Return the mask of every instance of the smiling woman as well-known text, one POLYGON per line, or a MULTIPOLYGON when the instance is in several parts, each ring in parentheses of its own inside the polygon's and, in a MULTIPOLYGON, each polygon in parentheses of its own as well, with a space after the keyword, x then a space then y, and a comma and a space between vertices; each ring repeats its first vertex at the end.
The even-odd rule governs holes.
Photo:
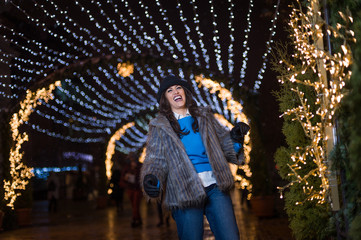
POLYGON ((217 239, 239 239, 239 233, 229 192, 234 183, 233 176, 229 167, 228 163, 241 164, 242 160, 236 156, 244 145, 230 136, 242 134, 242 139, 247 132, 241 133, 232 130, 232 135, 219 123, 207 107, 199 107, 194 99, 187 81, 172 75, 163 79, 158 90, 159 115, 150 122, 146 154, 141 173, 141 181, 144 191, 149 197, 161 200, 163 191, 164 197, 164 206, 170 210, 176 222, 179 239, 203 239, 204 228, 203 223, 203 216, 207 217, 212 231, 217 239))

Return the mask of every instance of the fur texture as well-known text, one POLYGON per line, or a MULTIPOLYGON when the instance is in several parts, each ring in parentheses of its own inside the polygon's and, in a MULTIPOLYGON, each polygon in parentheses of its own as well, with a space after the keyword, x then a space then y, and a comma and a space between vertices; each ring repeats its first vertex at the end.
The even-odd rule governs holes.
MULTIPOLYGON (((200 206, 204 203, 206 194, 201 182, 187 154, 181 141, 172 128, 168 120, 163 115, 159 115, 150 122, 147 144, 146 156, 142 167, 140 180, 143 188, 143 180, 145 175, 149 174, 153 174, 159 179, 161 188, 165 195, 164 202, 165 206, 170 209, 200 206)), ((237 159, 229 133, 214 117, 210 110, 202 107, 198 119, 200 133, 219 188, 223 191, 227 191, 234 185, 234 179, 229 167, 228 162, 239 165, 242 159, 237 159)))

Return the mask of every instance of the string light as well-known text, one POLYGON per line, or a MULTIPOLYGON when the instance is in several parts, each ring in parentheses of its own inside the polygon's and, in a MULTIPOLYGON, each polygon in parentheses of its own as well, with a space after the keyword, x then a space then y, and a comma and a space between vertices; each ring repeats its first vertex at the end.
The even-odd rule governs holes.
MULTIPOLYGON (((65 7, 59 5, 53 0, 49 0, 44 4, 37 0, 32 0, 34 7, 30 11, 23 2, 10 1, 9 7, 15 8, 15 13, 24 17, 24 22, 40 33, 40 37, 24 32, 16 25, 10 27, 5 23, 0 23, 0 29, 5 39, 19 54, 14 55, 3 52, 0 56, 0 62, 6 63, 13 72, 8 75, 0 75, 1 98, 16 99, 24 95, 26 89, 40 79, 48 78, 55 71, 54 77, 64 74, 62 87, 57 88, 54 101, 39 101, 41 106, 33 110, 41 119, 51 121, 62 128, 67 128, 76 136, 69 136, 48 129, 30 120, 23 123, 39 133, 66 141, 82 143, 101 142, 119 126, 133 120, 135 115, 141 119, 146 112, 154 112, 157 105, 156 96, 160 80, 169 73, 193 77, 199 69, 209 69, 211 60, 217 64, 216 70, 207 74, 211 77, 223 73, 228 68, 228 75, 234 75, 234 65, 236 61, 234 49, 236 30, 233 25, 237 13, 233 0, 228 0, 227 9, 229 11, 228 36, 220 34, 221 23, 215 3, 209 1, 211 17, 207 19, 211 27, 212 39, 206 39, 205 32, 209 29, 202 29, 204 24, 199 1, 191 0, 189 3, 177 0, 176 9, 165 8, 159 0, 152 3, 140 0, 136 5, 127 0, 101 2, 92 0, 85 5, 80 1, 76 1, 65 7), (163 63, 158 66, 145 60, 133 61, 132 55, 145 55, 157 61, 161 56, 163 63), (229 39, 230 44, 228 48, 228 60, 222 61, 221 42, 229 39), (80 64, 90 58, 89 64, 96 67, 91 67, 80 64), (188 69, 187 65, 197 65, 198 69, 188 69), (170 14, 175 12, 179 18, 170 18, 170 14), (173 19, 179 19, 180 28, 173 19), (99 60, 112 60, 111 64, 99 60), (77 66, 83 67, 80 71, 77 66)), ((202 105, 210 105, 213 110, 231 121, 241 118, 239 112, 242 108, 230 98, 220 98, 224 93, 217 95, 206 87, 198 88, 196 82, 192 81, 197 100, 202 105)), ((128 139, 134 147, 129 147, 121 140, 117 142, 117 150, 122 151, 129 151, 141 146, 144 140, 145 126, 136 123, 132 130, 124 132, 124 139, 128 139)), ((248 57, 248 39, 251 29, 250 17, 254 0, 250 0, 244 46, 243 59, 244 80, 248 57)), ((225 88, 221 83, 220 88, 225 88)))
POLYGON ((221 47, 219 41, 219 37, 216 18, 217 18, 217 14, 215 13, 214 8, 213 1, 211 0, 209 0, 210 5, 210 9, 212 16, 212 24, 214 29, 213 30, 214 38, 213 36, 214 47, 215 45, 214 50, 216 58, 216 63, 220 72, 223 74, 224 73, 223 66, 221 58, 221 47))
POLYGON ((242 86, 246 73, 247 66, 248 60, 248 53, 250 49, 248 45, 249 35, 251 31, 252 23, 250 19, 252 11, 254 4, 253 5, 253 0, 250 0, 249 5, 247 16, 247 27, 244 31, 244 36, 245 40, 243 42, 243 46, 244 50, 242 56, 243 57, 241 70, 240 71, 240 76, 241 82, 240 80, 239 86, 242 86))
MULTIPOLYGON (((292 57, 300 60, 301 66, 296 68, 293 64, 284 59, 280 63, 284 65, 288 72, 279 80, 282 85, 288 82, 294 83, 295 87, 291 89, 298 97, 299 105, 285 111, 282 115, 293 116, 292 120, 300 123, 304 131, 305 135, 311 142, 305 147, 296 147, 295 151, 291 154, 291 161, 288 165, 290 169, 289 175, 291 179, 290 183, 282 187, 278 187, 282 198, 285 189, 295 184, 304 184, 303 189, 305 196, 305 201, 295 203, 300 204, 306 201, 315 201, 320 204, 326 204, 330 188, 328 176, 330 171, 327 167, 327 153, 326 155, 327 136, 325 130, 328 126, 332 126, 334 112, 340 104, 340 102, 343 97, 343 88, 347 79, 348 81, 352 73, 348 69, 350 65, 352 57, 352 53, 346 39, 356 41, 352 34, 349 36, 340 34, 341 28, 338 29, 331 26, 327 26, 329 33, 332 37, 344 40, 341 52, 331 54, 329 51, 318 48, 315 44, 320 37, 322 39, 323 22, 320 11, 315 13, 312 7, 308 6, 306 13, 302 12, 301 4, 298 2, 299 6, 294 8, 290 16, 290 20, 289 24, 293 32, 292 36, 295 42, 295 52, 292 57), (309 105, 310 100, 298 86, 307 87, 316 93, 317 98, 314 103, 315 109, 309 105), (302 166, 307 164, 310 159, 315 164, 314 168, 304 174, 302 166), (310 186, 309 177, 314 177, 319 178, 321 182, 321 186, 310 186), (306 72, 313 72, 316 77, 314 82, 304 77, 306 72), (321 72, 323 68, 330 77, 329 84, 325 84, 326 80, 321 72)), ((315 0, 313 4, 319 4, 315 0)))
POLYGON ((128 62, 124 62, 126 63, 118 63, 117 67, 118 73, 120 76, 125 77, 129 77, 134 71, 134 65, 128 62))
MULTIPOLYGON (((167 10, 163 8, 159 0, 154 1, 156 2, 157 8, 161 14, 162 18, 161 19, 165 21, 165 25, 166 25, 170 33, 170 35, 178 51, 182 53, 183 57, 183 59, 185 62, 189 62, 189 57, 188 59, 187 54, 183 46, 176 37, 176 31, 175 33, 174 28, 169 22, 169 20, 167 16, 166 15, 167 10)), ((176 59, 178 58, 174 56, 175 60, 176 59)))
MULTIPOLYGON (((145 23, 142 14, 138 15, 131 7, 136 8, 126 0, 120 1, 122 7, 113 1, 103 3, 91 0, 88 7, 77 1, 71 6, 72 11, 62 7, 52 0, 47 1, 47 5, 34 0, 34 11, 29 11, 19 2, 11 2, 12 6, 25 16, 27 23, 32 25, 64 47, 61 52, 39 41, 29 38, 24 34, 0 23, 0 28, 5 30, 5 40, 12 43, 21 51, 31 55, 30 59, 19 57, 9 64, 11 68, 17 68, 25 73, 18 73, 23 81, 33 81, 53 70, 62 68, 81 58, 88 58, 98 55, 130 51, 142 54, 146 51, 163 57, 167 55, 185 62, 190 62, 189 56, 194 57, 193 64, 210 69, 210 53, 203 41, 204 35, 200 27, 200 18, 198 14, 199 3, 194 0, 189 2, 193 13, 193 18, 186 18, 186 4, 178 0, 176 6, 179 14, 179 18, 185 28, 184 35, 190 48, 180 42, 180 29, 175 30, 175 26, 170 23, 168 9, 164 8, 159 0, 154 2, 161 16, 160 21, 149 11, 152 6, 140 1, 138 8, 142 10, 147 21, 145 23), (78 18, 77 13, 85 17, 85 21, 92 23, 84 26, 78 18), (155 29, 156 37, 153 37, 152 29, 144 25, 150 25, 155 29), (198 49, 202 52, 204 63, 201 61, 198 49), (198 37, 198 43, 194 41, 191 36, 198 37), (62 33, 56 32, 59 27, 63 29, 62 33), (100 17, 106 19, 106 21, 100 21, 100 17), (195 28, 190 27, 190 23, 194 24, 195 28), (119 16, 115 20, 113 16, 119 16), (98 30, 94 32, 93 27, 98 30), (169 34, 164 31, 168 30, 169 34), (190 32, 194 29, 194 33, 190 32)), ((218 15, 213 2, 209 0, 211 15, 211 22, 213 29, 213 39, 214 58, 220 72, 222 73, 228 64, 228 74, 232 74, 234 68, 233 53, 235 29, 232 25, 235 18, 234 5, 233 0, 228 0, 229 21, 227 26, 229 30, 228 60, 223 62, 221 58, 221 52, 220 43, 223 37, 219 33, 218 15)), ((244 79, 248 58, 248 37, 251 31, 251 22, 250 18, 253 6, 253 0, 250 1, 247 17, 247 26, 244 31, 245 39, 243 43, 243 62, 241 72, 241 79, 244 79)), ((1 97, 18 98, 16 94, 11 95, 7 94, 1 97)), ((266 42, 269 48, 271 42, 266 42)), ((276 33, 272 31, 271 37, 276 33)), ((0 57, 0 61, 6 58, 0 57)), ((275 19, 272 26, 275 26, 275 19)))
POLYGON ((266 66, 268 61, 268 55, 271 51, 272 48, 273 38, 276 33, 276 27, 277 19, 279 14, 279 10, 280 0, 278 0, 276 5, 275 6, 275 11, 273 19, 271 20, 272 24, 272 25, 269 30, 270 30, 270 34, 269 38, 266 43, 267 50, 266 51, 262 57, 262 61, 263 61, 261 69, 259 70, 257 80, 256 80, 254 85, 254 89, 257 90, 260 88, 261 82, 263 78, 263 74, 264 74, 266 70, 266 66))
POLYGON ((199 37, 198 41, 200 45, 200 47, 202 51, 206 69, 209 69, 210 67, 210 58, 204 43, 202 39, 204 37, 204 33, 200 31, 200 27, 199 22, 200 24, 199 16, 197 12, 197 8, 198 8, 195 2, 195 0, 191 0, 192 8, 194 16, 193 20, 196 26, 195 31, 196 29, 197 35, 199 37))
POLYGON ((189 45, 193 50, 192 49, 192 54, 194 57, 195 58, 194 61, 197 66, 200 66, 201 64, 199 61, 200 56, 197 51, 197 47, 194 43, 190 35, 191 31, 191 28, 188 26, 186 17, 185 17, 183 13, 182 6, 179 0, 177 0, 177 8, 179 12, 180 19, 182 22, 186 30, 185 32, 186 38, 189 43, 189 45))
POLYGON ((42 100, 47 101, 53 97, 52 92, 55 88, 60 86, 60 81, 58 81, 53 84, 49 85, 48 89, 44 88, 37 90, 35 93, 29 90, 28 90, 25 98, 20 104, 20 108, 18 112, 13 114, 10 123, 11 131, 12 135, 13 145, 10 150, 10 155, 9 159, 10 165, 10 180, 4 180, 4 199, 9 207, 14 208, 14 204, 17 198, 17 197, 21 195, 20 190, 24 190, 26 186, 29 182, 29 179, 33 176, 32 169, 26 166, 22 161, 23 154, 21 151, 21 147, 24 142, 28 140, 28 136, 26 132, 20 133, 19 129, 22 124, 27 121, 30 115, 35 107, 40 104, 39 99, 44 99, 42 100))
POLYGON ((230 76, 233 72, 234 67, 234 63, 233 56, 234 58, 233 48, 235 39, 234 35, 235 29, 233 25, 234 17, 234 13, 233 11, 234 7, 234 3, 231 1, 233 0, 228 0, 228 2, 230 5, 230 7, 228 9, 230 14, 229 18, 228 27, 230 31, 230 43, 228 49, 228 72, 230 76))
POLYGON ((130 128, 134 126, 134 122, 131 122, 126 124, 119 129, 113 134, 108 143, 106 153, 106 158, 105 162, 106 168, 106 174, 109 181, 111 177, 111 171, 113 164, 111 160, 114 153, 115 146, 115 142, 121 138, 124 134, 128 128, 130 128))

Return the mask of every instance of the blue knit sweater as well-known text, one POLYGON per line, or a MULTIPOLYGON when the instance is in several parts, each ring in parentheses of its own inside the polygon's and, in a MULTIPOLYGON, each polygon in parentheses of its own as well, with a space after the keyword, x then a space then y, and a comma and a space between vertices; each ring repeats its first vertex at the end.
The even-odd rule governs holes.
POLYGON ((197 173, 208 171, 212 171, 212 169, 207 156, 205 147, 202 140, 199 132, 194 132, 192 128, 192 123, 194 122, 194 118, 192 116, 188 116, 178 120, 180 127, 183 131, 189 132, 189 134, 182 136, 181 140, 184 146, 188 156, 194 166, 197 173))

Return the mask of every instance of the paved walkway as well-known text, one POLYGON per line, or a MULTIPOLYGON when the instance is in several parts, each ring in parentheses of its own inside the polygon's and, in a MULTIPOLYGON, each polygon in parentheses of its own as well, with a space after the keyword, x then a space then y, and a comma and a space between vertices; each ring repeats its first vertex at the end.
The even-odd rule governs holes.
MULTIPOLYGON (((33 211, 32 224, 29 226, 10 231, 0 232, 0 240, 7 240, 70 240, 74 239, 79 240, 165 240, 177 239, 176 225, 173 219, 170 219, 169 226, 165 224, 157 228, 158 216, 155 203, 148 204, 143 201, 141 207, 141 213, 143 221, 142 226, 135 228, 130 227, 131 211, 129 203, 126 196, 124 210, 118 215, 114 206, 96 210, 94 204, 90 202, 61 201, 59 207, 59 212, 50 214, 47 211, 47 201, 35 202, 33 211)), ((260 219, 254 216, 246 205, 240 205, 239 196, 239 192, 235 191, 232 195, 237 220, 241 236, 240 240, 293 240, 288 225, 287 218, 282 214, 277 217, 260 219)), ((206 223, 204 239, 215 239, 206 223)))

